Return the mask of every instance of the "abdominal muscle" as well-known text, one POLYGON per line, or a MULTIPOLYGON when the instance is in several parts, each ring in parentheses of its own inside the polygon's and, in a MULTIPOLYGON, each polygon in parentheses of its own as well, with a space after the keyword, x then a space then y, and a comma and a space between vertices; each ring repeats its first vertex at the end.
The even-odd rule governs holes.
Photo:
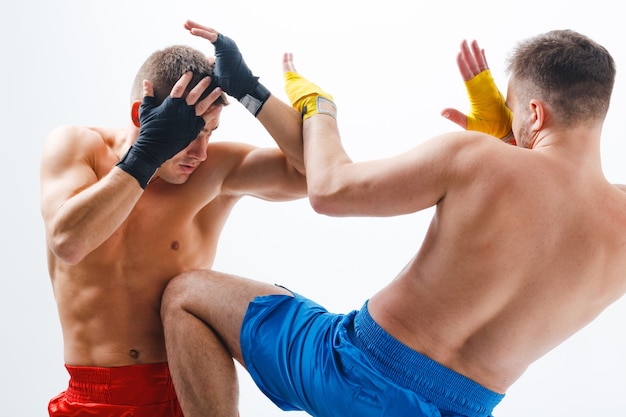
POLYGON ((57 297, 64 338, 64 357, 68 365, 105 367, 149 363, 165 362, 166 358, 163 332, 160 318, 159 305, 163 284, 158 290, 140 291, 133 291, 123 287, 117 289, 110 285, 101 287, 95 286, 80 289, 73 297, 57 297))
MULTIPOLYGON (((210 268, 214 257, 209 241, 179 240, 173 242, 154 236, 140 249, 114 247, 116 243, 111 240, 76 265, 66 265, 51 255, 52 281, 64 338, 64 357, 67 365, 104 367, 163 362, 167 361, 160 311, 161 297, 167 283, 178 274, 189 269, 210 268), (204 247, 205 251, 199 251, 197 247, 204 247)), ((191 232, 184 236, 193 236, 191 232)))

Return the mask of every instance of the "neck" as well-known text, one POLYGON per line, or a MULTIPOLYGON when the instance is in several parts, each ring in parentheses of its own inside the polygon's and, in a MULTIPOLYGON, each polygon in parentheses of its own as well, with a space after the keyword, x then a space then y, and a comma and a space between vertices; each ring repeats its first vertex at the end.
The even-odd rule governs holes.
POLYGON ((543 152, 557 152, 559 156, 564 156, 575 164, 600 167, 601 155, 600 149, 601 125, 596 126, 579 126, 574 128, 563 130, 552 130, 548 129, 539 131, 529 146, 530 149, 543 152))

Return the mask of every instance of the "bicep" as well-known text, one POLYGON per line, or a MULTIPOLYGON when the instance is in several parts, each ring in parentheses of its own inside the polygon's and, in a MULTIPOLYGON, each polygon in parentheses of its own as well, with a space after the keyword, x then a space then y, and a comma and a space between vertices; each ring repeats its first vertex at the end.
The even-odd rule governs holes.
POLYGON ((277 148, 251 148, 241 155, 240 160, 225 179, 223 186, 225 192, 236 195, 249 195, 268 200, 283 201, 297 199, 306 196, 306 182, 303 176, 288 162, 286 156, 277 148))

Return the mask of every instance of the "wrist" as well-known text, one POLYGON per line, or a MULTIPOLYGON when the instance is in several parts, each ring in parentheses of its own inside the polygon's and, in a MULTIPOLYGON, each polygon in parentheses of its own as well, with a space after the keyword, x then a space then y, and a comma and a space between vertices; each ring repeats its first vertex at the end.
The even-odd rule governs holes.
POLYGON ((317 114, 324 114, 332 117, 336 119, 337 117, 337 109, 335 104, 332 99, 321 95, 312 95, 310 96, 306 96, 299 100, 297 104, 299 109, 301 109, 301 113, 303 121, 317 114))
POLYGON ((238 101, 252 114, 256 117, 261 110, 262 107, 269 97, 270 97, 271 93, 267 88, 260 83, 258 83, 252 91, 247 93, 242 97, 238 101))
POLYGON ((132 145, 131 147, 116 165, 137 180, 142 189, 145 189, 147 185, 156 172, 158 167, 151 163, 147 162, 138 155, 135 148, 132 145))

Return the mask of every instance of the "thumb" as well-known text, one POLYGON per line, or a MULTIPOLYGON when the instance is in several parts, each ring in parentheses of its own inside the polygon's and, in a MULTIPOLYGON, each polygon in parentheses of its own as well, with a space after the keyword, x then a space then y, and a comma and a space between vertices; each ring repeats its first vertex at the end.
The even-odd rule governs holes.
POLYGON ((467 130, 467 116, 463 113, 455 109, 451 108, 446 108, 440 113, 443 117, 453 122, 462 128, 467 130))
POLYGON ((157 107, 156 100, 154 97, 154 92, 152 84, 147 80, 143 80, 143 98, 140 105, 138 113, 138 118, 141 124, 143 118, 153 109, 157 107))
POLYGON ((150 81, 148 80, 143 80, 143 96, 146 97, 153 97, 154 95, 153 87, 150 81))

